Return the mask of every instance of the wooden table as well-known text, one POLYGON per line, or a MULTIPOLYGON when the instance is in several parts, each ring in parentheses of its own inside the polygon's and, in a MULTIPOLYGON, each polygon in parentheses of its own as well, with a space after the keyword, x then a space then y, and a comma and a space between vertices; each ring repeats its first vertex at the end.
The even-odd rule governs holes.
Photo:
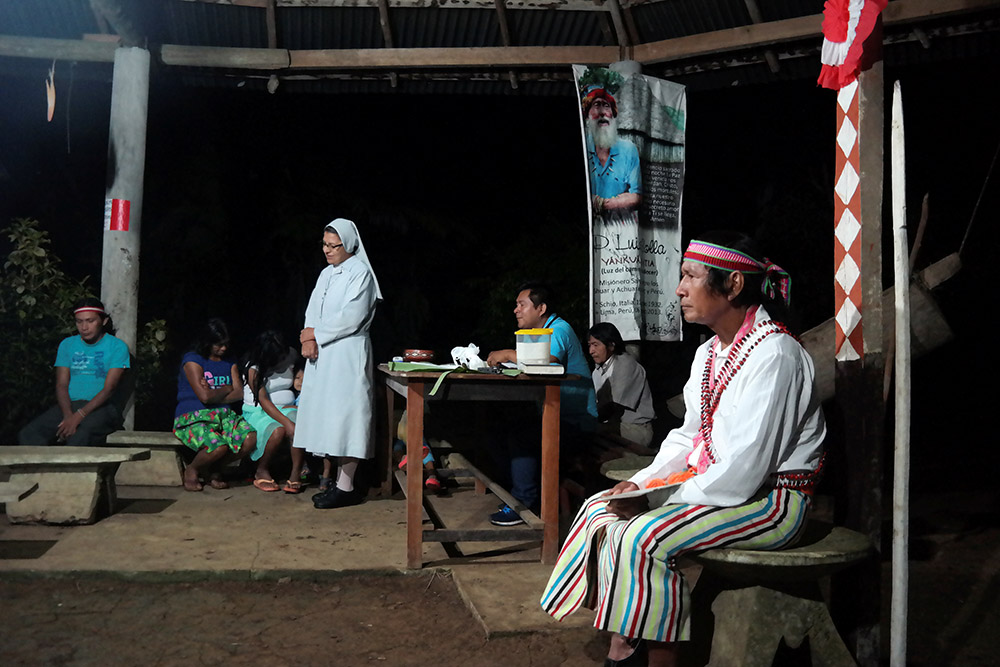
MULTIPOLYGON (((391 471, 393 433, 394 393, 405 397, 407 402, 406 468, 407 536, 407 567, 418 570, 422 565, 422 544, 425 539, 443 542, 472 541, 519 541, 542 538, 541 562, 553 565, 558 554, 559 530, 558 488, 559 476, 560 383, 579 378, 575 375, 547 376, 531 376, 523 374, 516 377, 478 373, 451 373, 444 381, 434 397, 428 394, 442 373, 426 371, 415 372, 390 371, 386 364, 380 364, 378 370, 386 386, 388 426, 383 451, 388 453, 388 466, 391 471), (473 401, 534 401, 543 403, 541 435, 541 520, 526 509, 515 508, 525 521, 526 527, 507 527, 478 530, 422 530, 423 504, 423 425, 425 400, 473 401)), ((477 479, 477 490, 484 491, 487 487, 514 508, 510 495, 477 470, 466 464, 477 479)), ((386 475, 384 485, 392 486, 392 473, 386 475)))

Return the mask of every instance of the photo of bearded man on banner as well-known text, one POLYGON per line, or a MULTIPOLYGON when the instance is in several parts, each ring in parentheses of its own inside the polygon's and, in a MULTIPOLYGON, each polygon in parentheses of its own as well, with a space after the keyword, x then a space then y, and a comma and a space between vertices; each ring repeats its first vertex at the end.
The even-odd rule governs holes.
POLYGON ((587 164, 589 207, 593 244, 592 267, 592 322, 605 321, 616 325, 625 340, 679 340, 681 331, 679 308, 674 290, 678 281, 680 261, 680 212, 685 156, 686 92, 683 86, 644 75, 611 69, 576 65, 574 71, 580 102, 583 153, 587 164))
POLYGON ((618 136, 618 106, 614 97, 602 84, 590 84, 586 88, 582 98, 582 106, 585 122, 588 161, 594 214, 602 216, 607 222, 627 220, 638 224, 638 207, 641 201, 642 183, 638 150, 632 142, 618 136))

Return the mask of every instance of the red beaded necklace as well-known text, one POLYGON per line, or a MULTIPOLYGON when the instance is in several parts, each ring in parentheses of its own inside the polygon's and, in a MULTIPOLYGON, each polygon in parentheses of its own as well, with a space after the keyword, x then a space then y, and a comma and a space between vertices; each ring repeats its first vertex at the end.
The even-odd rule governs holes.
MULTIPOLYGON (((744 365, 752 352, 766 337, 776 333, 791 335, 783 324, 768 319, 760 322, 751 327, 731 345, 722 367, 714 379, 713 372, 717 355, 715 350, 717 337, 712 341, 706 361, 701 384, 700 434, 705 444, 705 452, 711 463, 717 462, 712 436, 714 417, 724 391, 735 376, 744 365)), ((754 317, 755 310, 747 314, 748 319, 754 317)))

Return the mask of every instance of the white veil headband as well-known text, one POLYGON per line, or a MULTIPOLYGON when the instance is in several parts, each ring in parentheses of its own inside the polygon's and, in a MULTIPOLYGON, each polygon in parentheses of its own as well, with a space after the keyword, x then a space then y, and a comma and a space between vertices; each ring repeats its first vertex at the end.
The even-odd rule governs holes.
POLYGON ((340 238, 345 250, 358 258, 367 266, 375 285, 377 299, 382 300, 383 296, 376 276, 365 250, 360 235, 354 222, 343 218, 337 218, 325 226, 324 231, 330 231, 331 228, 340 238))

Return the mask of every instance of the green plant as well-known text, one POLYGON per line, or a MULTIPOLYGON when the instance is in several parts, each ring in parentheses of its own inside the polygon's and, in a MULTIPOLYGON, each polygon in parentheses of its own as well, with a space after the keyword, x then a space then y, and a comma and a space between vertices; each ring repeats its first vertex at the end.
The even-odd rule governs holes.
POLYGON ((136 405, 142 405, 154 399, 154 387, 161 378, 163 371, 163 356, 167 348, 167 330, 166 321, 162 319, 157 319, 145 323, 139 333, 137 342, 136 367, 136 405))
MULTIPOLYGON (((60 267, 60 260, 50 251, 50 239, 37 220, 18 218, 2 232, 10 243, 10 250, 0 275, 0 369, 4 370, 0 390, 0 404, 6 408, 0 414, 0 441, 6 444, 14 441, 17 430, 44 407, 54 403, 53 364, 60 341, 76 332, 70 312, 75 302, 86 296, 93 296, 84 279, 78 281, 68 276, 60 267)), ((146 323, 140 328, 134 369, 137 404, 153 400, 155 388, 164 382, 163 356, 167 346, 167 329, 165 320, 157 319, 146 323)))
POLYGON ((17 218, 3 232, 11 245, 0 280, 0 366, 3 370, 3 380, 0 384, 0 404, 6 406, 0 424, 0 435, 5 443, 12 441, 15 430, 43 406, 53 402, 53 376, 52 367, 58 343, 75 329, 68 314, 75 301, 91 294, 85 279, 77 281, 67 276, 59 266, 59 259, 50 252, 50 238, 35 219, 17 218))

